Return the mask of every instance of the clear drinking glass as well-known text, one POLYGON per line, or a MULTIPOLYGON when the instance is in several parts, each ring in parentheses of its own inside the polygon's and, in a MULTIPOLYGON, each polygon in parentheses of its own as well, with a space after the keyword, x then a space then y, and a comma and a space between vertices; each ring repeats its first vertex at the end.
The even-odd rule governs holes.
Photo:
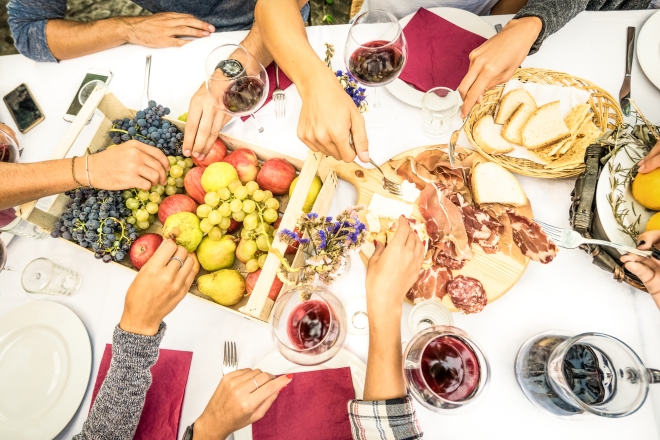
POLYGON ((408 320, 409 329, 413 335, 430 327, 442 325, 443 326, 453 326, 454 322, 453 317, 449 309, 442 304, 439 300, 431 299, 420 302, 414 306, 409 315, 408 320))
POLYGON ((323 287, 311 285, 302 285, 294 288, 279 298, 275 303, 271 319, 271 325, 273 338, 281 354, 291 362, 301 365, 317 365, 332 359, 342 347, 346 337, 346 317, 344 309, 340 301, 329 291, 323 287))
POLYGON ((404 352, 404 373, 410 394, 426 408, 437 413, 458 414, 472 408, 483 398, 490 380, 490 371, 488 362, 482 351, 464 331, 452 326, 434 326, 421 331, 410 341, 404 352))
POLYGON ((107 88, 105 82, 100 80, 91 80, 82 87, 81 88, 78 95, 78 100, 81 105, 84 105, 86 101, 92 93, 96 88, 97 86, 101 86, 103 88, 107 88))
POLYGON ((46 258, 38 258, 29 263, 23 271, 21 278, 21 282, 25 291, 31 294, 40 294, 70 296, 76 293, 80 287, 81 283, 81 278, 79 274, 74 271, 46 258))
POLYGON ((0 162, 11 163, 18 163, 19 154, 19 149, 17 145, 15 140, 7 133, 0 129, 0 162))
POLYGON ((445 87, 436 87, 425 93, 422 99, 422 123, 424 131, 431 137, 437 138, 449 132, 452 127, 453 120, 459 110, 461 103, 460 97, 457 92, 445 87))
POLYGON ((613 418, 622 417, 632 414, 642 406, 648 394, 648 385, 660 382, 660 371, 646 368, 635 352, 623 342, 611 336, 600 333, 585 333, 570 337, 567 333, 559 331, 551 331, 542 333, 531 338, 523 344, 516 358, 515 371, 518 382, 524 394, 537 407, 560 417, 571 417, 590 414, 613 418))
POLYGON ((355 336, 364 336, 369 334, 369 320, 367 310, 367 303, 366 296, 360 295, 349 295, 342 300, 342 304, 346 312, 347 325, 349 334, 355 336))
POLYGON ((41 230, 35 225, 17 216, 13 221, 6 225, 0 228, 0 232, 5 232, 13 235, 30 238, 37 239, 43 239, 49 236, 49 234, 42 230, 41 230))
POLYGON ((365 115, 368 124, 372 126, 383 126, 390 122, 396 114, 398 106, 395 100, 389 99, 386 106, 381 103, 382 95, 377 91, 378 87, 388 84, 397 78, 405 66, 407 59, 407 43, 398 20, 390 13, 384 10, 372 9, 358 16, 354 21, 349 31, 344 50, 345 64, 348 70, 360 84, 372 88, 373 93, 367 97, 369 110, 365 115))

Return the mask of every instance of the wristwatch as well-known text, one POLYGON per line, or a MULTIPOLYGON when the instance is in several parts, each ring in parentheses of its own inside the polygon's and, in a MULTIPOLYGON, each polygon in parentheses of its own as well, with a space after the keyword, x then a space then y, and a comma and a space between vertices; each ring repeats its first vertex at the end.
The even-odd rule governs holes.
POLYGON ((244 69, 242 65, 238 60, 232 59, 226 59, 228 60, 223 60, 218 63, 215 70, 220 69, 225 76, 232 78, 238 76, 242 73, 244 69))
POLYGON ((193 436, 193 433, 194 423, 187 427, 183 437, 182 436, 182 440, 192 440, 193 436))

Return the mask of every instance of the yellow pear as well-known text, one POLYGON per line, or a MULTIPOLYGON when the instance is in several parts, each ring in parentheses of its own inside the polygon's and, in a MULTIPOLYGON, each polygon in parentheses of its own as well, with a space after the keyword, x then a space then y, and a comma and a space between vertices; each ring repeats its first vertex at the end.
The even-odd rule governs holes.
MULTIPOLYGON (((303 207, 303 211, 306 213, 310 213, 321 189, 323 183, 319 177, 315 176, 313 180, 306 198, 303 207)), ((292 197, 294 190, 298 180, 298 176, 292 182, 289 191, 289 197, 292 197)))
POLYGON ((209 297, 216 303, 226 306, 231 306, 236 304, 241 301, 246 291, 244 278, 238 271, 230 269, 224 269, 199 277, 197 281, 197 285, 199 292, 209 297))

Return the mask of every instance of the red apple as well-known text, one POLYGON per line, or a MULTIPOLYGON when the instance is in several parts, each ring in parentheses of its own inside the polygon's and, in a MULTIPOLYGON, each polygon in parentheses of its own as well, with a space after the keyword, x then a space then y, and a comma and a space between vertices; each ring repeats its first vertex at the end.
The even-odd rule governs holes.
MULTIPOLYGON (((255 287, 262 270, 260 268, 256 271, 248 274, 246 278, 246 287, 247 295, 250 295, 255 287)), ((270 289, 268 297, 275 302, 283 286, 283 282, 276 276, 270 289)))
MULTIPOLYGON (((289 245, 286 250, 284 254, 294 254, 297 252, 299 244, 295 243, 294 245, 289 245)), ((281 224, 282 217, 280 217, 273 223, 273 227, 277 230, 279 230, 280 222, 281 224)), ((300 232, 298 228, 295 228, 294 231, 295 232, 299 234, 300 232)))
POLYGON ((199 204, 204 204, 204 197, 206 193, 204 189, 201 184, 201 178, 204 171, 207 167, 198 166, 200 167, 194 167, 186 173, 184 180, 184 186, 187 194, 192 198, 199 204))
POLYGON ((242 222, 239 222, 235 221, 233 218, 229 220, 231 221, 230 225, 227 230, 227 233, 231 234, 232 233, 236 232, 242 226, 242 222))
POLYGON ((257 176, 257 182, 262 190, 268 190, 277 195, 281 195, 288 194, 289 188, 296 175, 296 171, 294 167, 284 159, 276 158, 266 160, 257 176))
POLYGON ((150 259, 163 241, 163 237, 161 235, 153 233, 146 233, 135 240, 130 249, 129 256, 132 264, 138 271, 150 259))
POLYGON ((195 214, 198 205, 192 198, 187 195, 181 194, 177 194, 165 197, 159 206, 158 217, 161 223, 165 224, 166 219, 171 215, 181 212, 189 212, 195 214))
POLYGON ((240 148, 235 150, 226 156, 222 161, 231 164, 236 169, 240 181, 244 184, 250 181, 254 181, 256 179, 259 172, 258 159, 255 153, 251 150, 247 148, 240 148))
POLYGON ((211 149, 203 160, 200 160, 192 156, 193 163, 198 166, 208 167, 210 164, 222 161, 227 154, 227 149, 225 144, 221 138, 217 138, 213 145, 211 149))

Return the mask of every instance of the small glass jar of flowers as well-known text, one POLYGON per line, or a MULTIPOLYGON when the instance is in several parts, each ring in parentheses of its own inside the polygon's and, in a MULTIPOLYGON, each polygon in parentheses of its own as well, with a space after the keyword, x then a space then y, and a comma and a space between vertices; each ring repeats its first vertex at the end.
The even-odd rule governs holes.
POLYGON ((345 269, 350 254, 357 252, 365 242, 367 232, 366 225, 359 220, 358 213, 365 208, 361 206, 348 207, 335 218, 323 216, 314 213, 302 214, 294 231, 285 229, 279 232, 280 239, 291 246, 298 247, 304 253, 305 263, 302 267, 292 268, 284 258, 280 256, 283 263, 278 271, 278 276, 285 284, 294 285, 313 284, 318 281, 326 285, 332 284, 345 269))

